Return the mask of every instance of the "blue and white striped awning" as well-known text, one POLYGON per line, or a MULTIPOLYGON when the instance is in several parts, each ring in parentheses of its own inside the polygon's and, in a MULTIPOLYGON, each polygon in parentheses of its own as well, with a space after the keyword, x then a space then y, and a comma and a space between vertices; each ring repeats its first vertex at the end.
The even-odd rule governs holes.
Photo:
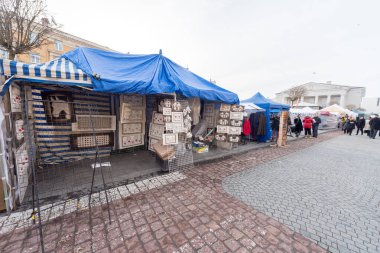
MULTIPOLYGON (((6 76, 12 81, 21 81, 45 83, 70 85, 77 86, 92 87, 92 82, 90 77, 80 69, 75 66, 72 62, 63 58, 57 58, 57 59, 41 64, 27 64, 20 62, 12 61, 4 59, 0 59, 0 75, 6 76)), ((11 83, 7 82, 0 88, 1 94, 7 89, 10 84, 11 83)))

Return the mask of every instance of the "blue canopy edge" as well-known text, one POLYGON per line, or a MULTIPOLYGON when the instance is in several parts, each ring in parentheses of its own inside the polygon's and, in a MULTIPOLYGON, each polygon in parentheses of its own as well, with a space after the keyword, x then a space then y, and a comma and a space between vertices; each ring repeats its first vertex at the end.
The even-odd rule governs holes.
POLYGON ((187 97, 198 97, 205 100, 214 101, 218 101, 230 104, 240 103, 237 95, 210 82, 186 69, 160 54, 140 55, 123 54, 91 48, 77 48, 61 56, 73 63, 91 78, 94 87, 94 91, 101 92, 122 94, 125 93, 150 94, 177 93, 187 97))

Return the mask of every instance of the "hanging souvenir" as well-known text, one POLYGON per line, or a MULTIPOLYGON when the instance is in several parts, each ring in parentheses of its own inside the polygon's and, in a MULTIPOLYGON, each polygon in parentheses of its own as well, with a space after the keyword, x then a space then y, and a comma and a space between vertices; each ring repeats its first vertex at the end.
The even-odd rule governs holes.
POLYGON ((216 134, 215 137, 216 140, 219 141, 226 141, 227 139, 227 135, 225 134, 216 134))
POLYGON ((222 103, 220 107, 220 111, 223 112, 229 112, 231 107, 232 106, 228 104, 224 104, 222 103))
POLYGON ((219 119, 218 122, 219 125, 225 125, 225 126, 229 124, 229 123, 228 119, 219 119))
POLYGON ((165 123, 164 120, 164 115, 160 113, 154 112, 153 113, 152 122, 155 124, 159 124, 163 125, 165 123))
POLYGON ((234 112, 243 112, 244 110, 244 106, 240 105, 232 105, 231 107, 231 111, 234 112))
POLYGON ((231 120, 230 122, 231 126, 240 127, 242 126, 242 121, 240 120, 231 120))
POLYGON ((220 118, 224 119, 228 119, 230 116, 230 112, 220 112, 219 115, 220 118))
POLYGON ((172 110, 177 112, 182 110, 182 106, 181 106, 180 102, 176 101, 174 102, 173 102, 172 106, 172 110))

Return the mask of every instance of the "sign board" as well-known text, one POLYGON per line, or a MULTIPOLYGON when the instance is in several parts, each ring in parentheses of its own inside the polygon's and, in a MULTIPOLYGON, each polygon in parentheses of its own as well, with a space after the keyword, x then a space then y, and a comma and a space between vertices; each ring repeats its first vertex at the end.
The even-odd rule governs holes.
POLYGON ((283 111, 281 112, 280 121, 279 132, 277 142, 277 144, 279 147, 287 145, 286 144, 287 137, 288 121, 288 113, 287 111, 283 111))

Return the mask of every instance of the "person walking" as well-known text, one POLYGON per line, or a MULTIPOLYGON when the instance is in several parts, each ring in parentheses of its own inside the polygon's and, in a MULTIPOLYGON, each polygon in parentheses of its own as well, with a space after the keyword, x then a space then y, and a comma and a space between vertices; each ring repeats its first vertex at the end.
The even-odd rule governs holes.
POLYGON ((344 124, 343 125, 342 129, 344 133, 345 134, 349 132, 346 130, 348 130, 347 127, 348 129, 349 119, 346 119, 344 124))
POLYGON ((353 117, 349 117, 351 118, 347 121, 346 125, 347 124, 346 130, 348 135, 349 133, 350 137, 352 133, 355 128, 356 122, 353 117))
POLYGON ((310 116, 306 116, 303 120, 303 125, 305 132, 305 138, 311 138, 311 130, 313 122, 313 120, 310 116))
POLYGON ((342 131, 344 131, 344 129, 343 129, 347 119, 346 118, 344 115, 342 118, 341 116, 341 122, 340 123, 342 131))
POLYGON ((303 129, 302 119, 301 118, 299 113, 296 118, 294 120, 294 130, 296 137, 300 137, 299 136, 303 129))
POLYGON ((364 118, 365 117, 360 117, 358 121, 356 122, 357 130, 356 136, 357 135, 359 134, 359 130, 361 133, 361 135, 363 135, 363 131, 366 124, 366 122, 364 118))
POLYGON ((372 137, 374 130, 374 124, 375 116, 373 115, 370 116, 369 124, 369 128, 370 128, 368 137, 371 138, 372 138, 372 137))
POLYGON ((314 114, 316 115, 313 117, 314 122, 313 120, 312 129, 313 133, 312 133, 314 138, 317 138, 318 134, 318 132, 319 124, 321 123, 321 119, 319 118, 318 114, 314 114))
POLYGON ((279 115, 278 114, 274 116, 272 120, 272 127, 271 125, 272 131, 272 142, 277 142, 278 135, 279 131, 279 127, 280 123, 279 115))
POLYGON ((374 129, 370 132, 372 133, 371 138, 374 139, 375 139, 376 136, 378 131, 380 131, 380 117, 379 119, 378 115, 374 115, 376 116, 371 120, 373 120, 372 124, 371 129, 374 129))

